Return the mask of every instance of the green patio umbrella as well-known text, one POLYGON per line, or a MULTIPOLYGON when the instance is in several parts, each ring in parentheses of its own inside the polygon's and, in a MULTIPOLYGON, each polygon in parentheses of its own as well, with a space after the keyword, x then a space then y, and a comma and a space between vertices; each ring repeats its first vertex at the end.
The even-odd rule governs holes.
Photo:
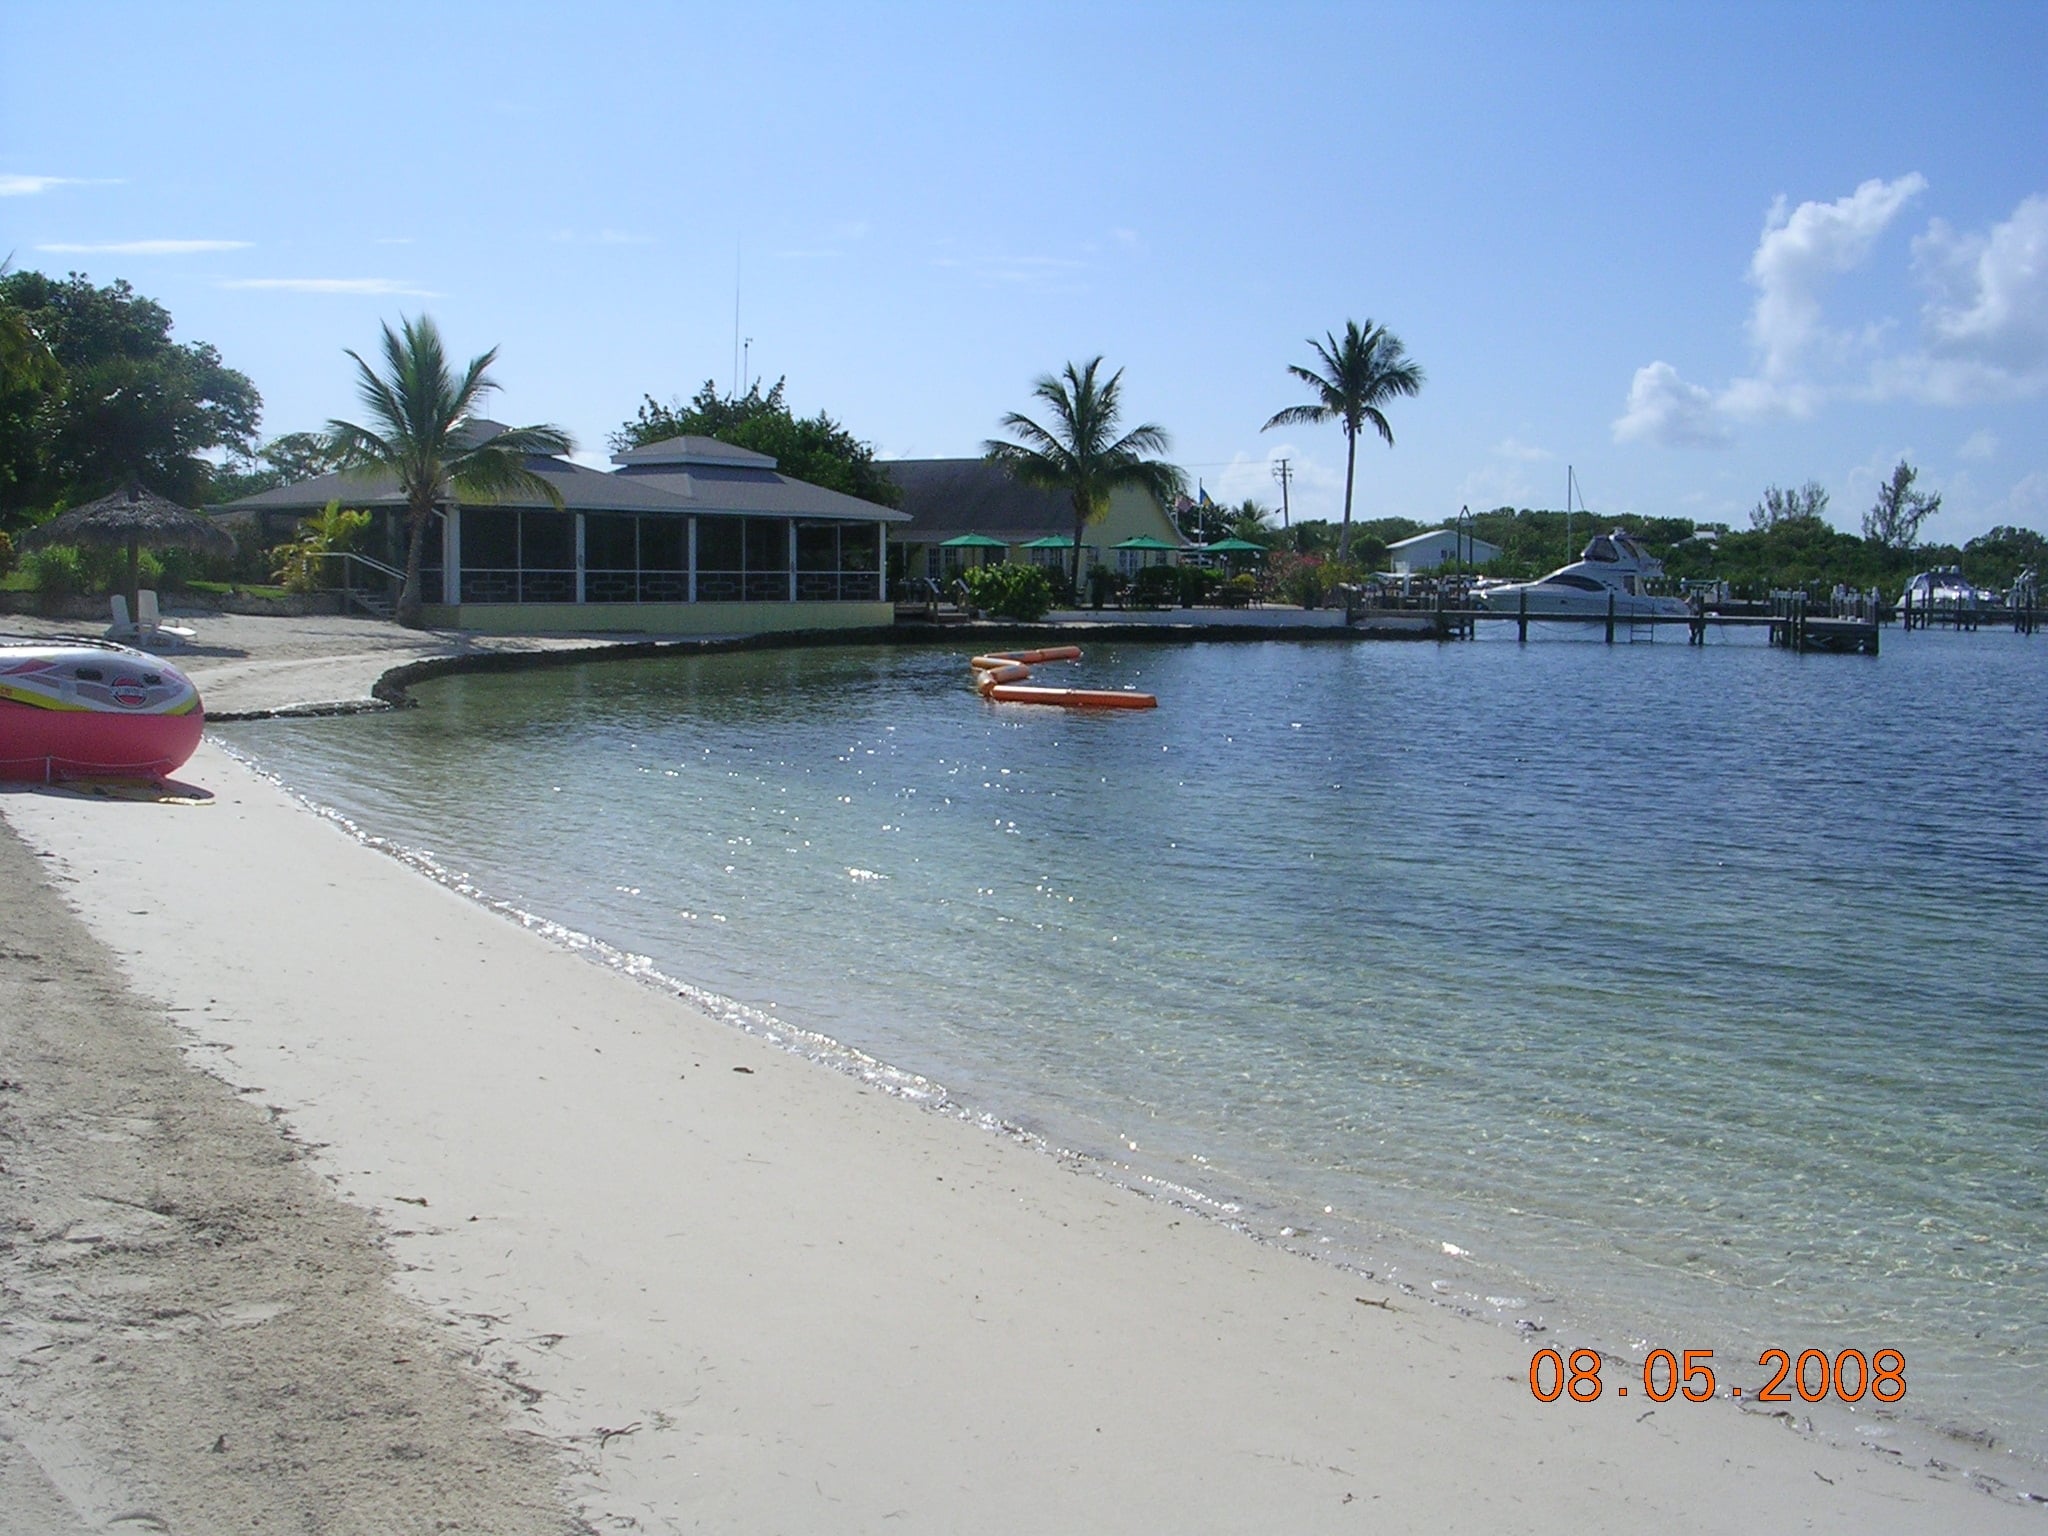
POLYGON ((1262 554, 1266 552, 1265 547, 1251 541, 1235 537, 1228 537, 1203 547, 1203 553, 1232 555, 1237 554, 1262 554))
POLYGON ((982 551, 979 563, 985 565, 988 560, 988 550, 1008 550, 1006 541, 978 533, 966 533, 941 542, 939 547, 954 549, 976 549, 982 551))
MULTIPOLYGON (((1182 552, 1187 546, 1170 543, 1148 536, 1137 536, 1120 542, 1113 547, 1118 550, 1140 551, 1149 556, 1152 553, 1177 554, 1182 552)), ((1145 563, 1150 564, 1149 558, 1145 563)))
POLYGON ((1071 537, 1058 535, 1046 535, 1022 544, 1020 548, 1042 550, 1070 550, 1075 542, 1071 537))

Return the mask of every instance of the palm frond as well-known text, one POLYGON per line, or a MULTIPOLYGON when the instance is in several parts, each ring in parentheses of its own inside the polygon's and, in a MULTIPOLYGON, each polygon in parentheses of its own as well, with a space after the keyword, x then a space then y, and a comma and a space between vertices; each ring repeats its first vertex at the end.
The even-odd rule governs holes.
POLYGON ((1331 419, 1332 414, 1325 406, 1317 405, 1297 405, 1286 407, 1269 418, 1261 430, 1267 430, 1286 425, 1319 425, 1331 419))

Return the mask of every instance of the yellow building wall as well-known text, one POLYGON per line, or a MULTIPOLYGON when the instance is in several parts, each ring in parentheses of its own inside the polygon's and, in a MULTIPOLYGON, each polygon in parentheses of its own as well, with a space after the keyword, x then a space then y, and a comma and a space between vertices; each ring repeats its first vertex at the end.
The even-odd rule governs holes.
POLYGON ((743 603, 739 602, 647 604, 490 604, 428 605, 422 614, 428 627, 460 629, 489 634, 542 634, 633 633, 655 635, 738 635, 818 629, 884 627, 893 623, 894 609, 890 602, 812 602, 743 603))

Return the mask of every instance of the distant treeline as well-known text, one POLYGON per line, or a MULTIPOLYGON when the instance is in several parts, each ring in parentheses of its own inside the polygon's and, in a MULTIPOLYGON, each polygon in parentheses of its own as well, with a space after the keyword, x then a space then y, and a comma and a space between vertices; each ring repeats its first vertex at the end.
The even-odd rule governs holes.
MULTIPOLYGON (((1739 595, 1763 596, 1776 589, 1801 588, 1823 593, 1840 584, 1859 591, 1875 587, 1894 599, 1912 574, 1940 566, 1959 566, 1974 584, 2004 590, 2025 567, 2048 567, 2048 537, 2032 529, 2001 526, 1962 545, 1924 544, 1900 550, 1836 528, 1821 518, 1792 517, 1760 530, 1697 529, 1691 520, 1581 511, 1571 514, 1569 535, 1564 511, 1504 508, 1473 514, 1463 525, 1474 536, 1503 550, 1501 559, 1477 568, 1484 574, 1518 578, 1536 576, 1576 559, 1593 534, 1618 528, 1634 533, 1664 562, 1669 578, 1723 580, 1739 595)), ((1353 563, 1364 569, 1386 569, 1388 545, 1442 524, 1425 524, 1401 517, 1354 522, 1353 563)), ((1335 523, 1306 520, 1286 530, 1267 530, 1267 537, 1300 553, 1328 555, 1336 546, 1335 523)))

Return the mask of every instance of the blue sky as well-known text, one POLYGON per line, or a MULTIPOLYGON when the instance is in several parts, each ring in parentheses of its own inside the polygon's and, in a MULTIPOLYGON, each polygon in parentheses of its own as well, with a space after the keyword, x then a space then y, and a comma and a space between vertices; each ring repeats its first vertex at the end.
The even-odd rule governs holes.
POLYGON ((1463 504, 1561 506, 1570 463, 1592 508, 1742 523, 1765 486, 1820 480, 1849 529, 1901 455, 1946 499, 1924 537, 1961 541, 2000 522, 2048 526, 2048 5, 1117 5, 157 5, 13 0, 0 42, 0 246, 19 266, 127 279, 258 383, 270 435, 355 413, 347 348, 372 349, 380 320, 431 312, 461 357, 498 345, 501 419, 565 425, 593 463, 638 401, 734 380, 734 297, 752 374, 784 376, 798 411, 828 410, 889 457, 974 454, 1040 374, 1097 354, 1121 369, 1131 417, 1166 427, 1177 459, 1221 498, 1278 501, 1270 460, 1292 458, 1296 516, 1336 515, 1344 466, 1339 429, 1259 429, 1301 394, 1284 367, 1311 360, 1304 339, 1370 317, 1400 334, 1429 384, 1390 412, 1398 445, 1361 444, 1357 514, 1443 519, 1463 504))

